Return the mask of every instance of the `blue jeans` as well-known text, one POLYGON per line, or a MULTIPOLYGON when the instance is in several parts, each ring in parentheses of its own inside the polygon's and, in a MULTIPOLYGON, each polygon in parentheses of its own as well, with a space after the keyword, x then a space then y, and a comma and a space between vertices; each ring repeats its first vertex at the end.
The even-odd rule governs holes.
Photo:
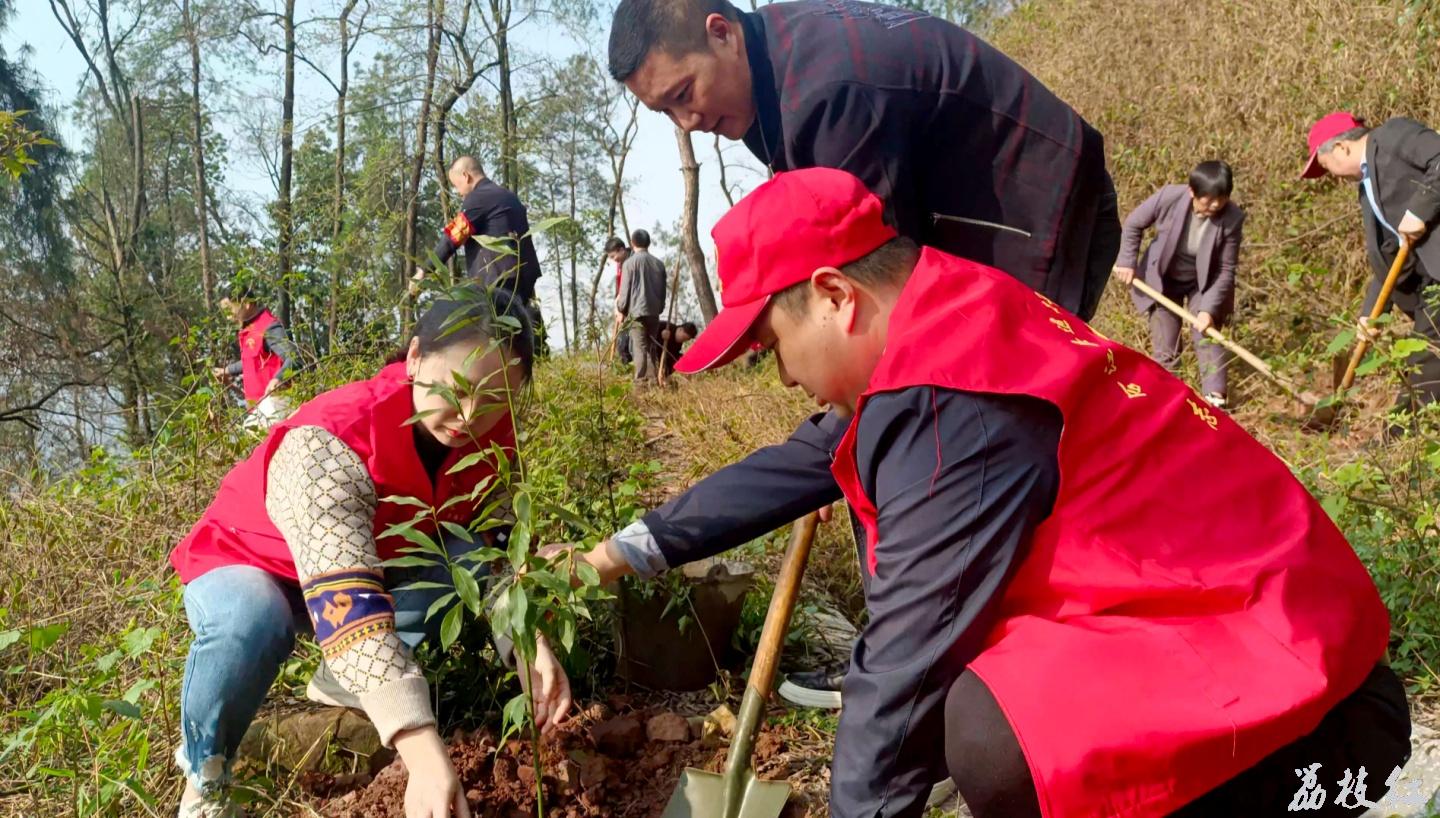
MULTIPOLYGON (((253 566, 235 565, 210 570, 185 586, 183 602, 194 637, 187 658, 181 692, 181 742, 175 757, 190 783, 204 795, 228 786, 232 764, 241 742, 283 664, 293 650, 296 634, 313 631, 299 587, 253 566)), ((412 649, 427 638, 438 636, 442 615, 424 620, 429 607, 447 591, 440 589, 396 591, 401 586, 421 580, 452 584, 444 565, 425 568, 394 568, 385 570, 385 585, 394 598, 397 636, 412 649)), ((445 542, 452 559, 478 546, 453 537, 445 542)))

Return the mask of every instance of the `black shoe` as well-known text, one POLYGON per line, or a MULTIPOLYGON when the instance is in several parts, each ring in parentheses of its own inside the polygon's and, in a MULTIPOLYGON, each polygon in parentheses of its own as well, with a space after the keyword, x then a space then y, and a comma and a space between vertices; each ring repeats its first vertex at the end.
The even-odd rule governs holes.
POLYGON ((801 706, 818 708, 837 709, 841 708, 841 687, 844 677, 844 671, 818 670, 789 674, 778 690, 779 695, 788 701, 801 706))

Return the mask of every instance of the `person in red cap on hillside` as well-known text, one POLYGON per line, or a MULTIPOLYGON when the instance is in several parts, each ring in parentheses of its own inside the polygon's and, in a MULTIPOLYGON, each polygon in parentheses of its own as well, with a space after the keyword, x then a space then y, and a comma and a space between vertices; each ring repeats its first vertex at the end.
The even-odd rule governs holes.
MULTIPOLYGON (((882 203, 848 172, 812 169, 779 174, 738 203, 714 228, 724 307, 678 364, 688 373, 725 365, 756 341, 775 352, 781 380, 830 405, 849 424, 833 456, 833 480, 863 525, 860 559, 869 616, 847 673, 831 778, 830 812, 835 817, 920 816, 929 785, 949 773, 976 818, 1279 815, 1365 769, 1363 800, 1378 800, 1388 778, 1409 756, 1409 720, 1402 684, 1382 660, 1390 633, 1387 612, 1364 566, 1318 504, 1278 458, 1146 355, 1105 339, 1068 311, 1001 271, 902 239, 882 220, 882 203), (1195 482, 1197 471, 1224 473, 1226 480, 1195 482)), ((714 553, 715 548, 658 549, 622 535, 583 555, 608 580, 631 571, 646 574, 714 553)), ((1321 795, 1314 815, 1353 815, 1364 808, 1321 795)))
MULTIPOLYGON (((1430 289, 1440 282, 1440 244, 1429 240, 1430 231, 1440 216, 1440 134, 1412 119, 1397 116, 1372 129, 1347 111, 1328 113, 1311 127, 1308 137, 1309 156, 1301 178, 1319 178, 1327 173, 1356 183, 1367 252, 1373 275, 1361 312, 1360 331, 1370 333, 1366 322, 1403 237, 1412 243, 1412 252, 1390 301, 1414 320, 1414 332, 1429 344, 1411 357, 1412 375, 1395 402, 1398 409, 1414 409, 1440 398, 1440 306, 1440 292, 1430 289)), ((1397 425, 1390 433, 1402 431, 1397 425)))

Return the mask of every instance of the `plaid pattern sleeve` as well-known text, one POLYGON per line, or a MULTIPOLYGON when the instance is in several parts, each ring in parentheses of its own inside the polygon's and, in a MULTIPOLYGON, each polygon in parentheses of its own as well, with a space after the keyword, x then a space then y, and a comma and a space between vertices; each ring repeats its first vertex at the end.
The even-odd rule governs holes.
POLYGON ((373 482, 358 454, 327 430, 304 425, 288 432, 272 457, 268 471, 267 512, 291 548, 310 617, 327 664, 339 682, 359 698, 387 746, 399 731, 435 723, 424 678, 410 651, 395 632, 394 600, 386 591, 373 535, 373 522, 377 499, 373 482))

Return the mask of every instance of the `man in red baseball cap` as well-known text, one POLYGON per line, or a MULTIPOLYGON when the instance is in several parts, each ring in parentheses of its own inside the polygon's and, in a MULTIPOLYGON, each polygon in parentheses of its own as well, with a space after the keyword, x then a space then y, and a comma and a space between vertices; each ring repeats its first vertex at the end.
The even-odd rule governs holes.
MULTIPOLYGON (((1396 409, 1411 410, 1440 398, 1440 310, 1440 294, 1429 289, 1440 283, 1440 244, 1429 240, 1429 230, 1440 216, 1440 134, 1411 119, 1398 116, 1373 129, 1348 112, 1334 111, 1312 125, 1308 138, 1309 156, 1301 178, 1317 178, 1329 174, 1358 183, 1358 196, 1367 251, 1373 274, 1361 312, 1360 331, 1372 333, 1367 320, 1403 237, 1412 243, 1412 253, 1392 296, 1392 303, 1415 320, 1415 333, 1428 342, 1427 349, 1416 352, 1409 361, 1412 370, 1408 383, 1397 398, 1396 409)), ((1398 425, 1391 432, 1403 431, 1398 425)))
MULTIPOLYGON (((1279 459, 1147 356, 1105 339, 1064 308, 1003 272, 901 239, 883 220, 881 202, 850 174, 830 168, 780 173, 737 204, 714 228, 724 308, 678 364, 688 372, 724 365, 756 341, 775 353, 781 380, 832 406, 848 426, 833 453, 832 478, 862 528, 859 555, 869 617, 843 682, 844 705, 834 751, 830 812, 838 818, 921 815, 929 785, 949 773, 976 818, 1277 815, 1300 797, 1319 815, 1353 815, 1364 807, 1315 796, 1296 769, 1327 785, 1366 769, 1369 800, 1409 754, 1409 722, 1402 685, 1383 661, 1389 617, 1365 568, 1319 506, 1279 459), (1199 470, 1224 472, 1225 481, 1195 481, 1199 470)), ((607 580, 629 572, 647 575, 718 551, 701 536, 688 545, 627 530, 583 556, 607 580)), ((772 462, 766 479, 784 482, 785 463, 772 462)))

